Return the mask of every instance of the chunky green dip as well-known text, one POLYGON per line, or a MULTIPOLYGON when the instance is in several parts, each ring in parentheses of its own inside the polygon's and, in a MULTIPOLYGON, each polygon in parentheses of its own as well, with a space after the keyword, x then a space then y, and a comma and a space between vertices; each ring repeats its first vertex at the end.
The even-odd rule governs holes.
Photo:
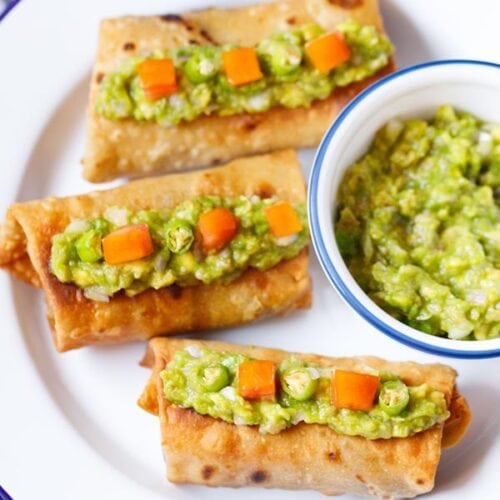
POLYGON ((264 212, 265 208, 276 203, 277 197, 262 199, 256 196, 227 198, 216 196, 202 196, 183 202, 171 210, 146 210, 135 212, 123 207, 113 207, 108 209, 99 217, 89 220, 73 220, 63 232, 53 237, 50 264, 51 271, 61 282, 74 284, 83 289, 87 298, 106 301, 108 297, 123 289, 128 296, 133 296, 149 288, 158 289, 172 285, 185 286, 218 282, 227 283, 235 279, 249 268, 264 270, 274 266, 281 261, 295 257, 308 243, 307 215, 304 204, 293 205, 302 224, 302 230, 292 237, 276 238, 271 232, 264 212), (148 224, 155 250, 153 254, 140 260, 118 264, 109 264, 104 261, 101 244, 104 237, 115 230, 133 224, 148 224), (197 247, 196 228, 199 217, 204 213, 219 207, 228 208, 238 219, 238 229, 234 238, 220 251, 205 254, 197 247))
POLYGON ((293 356, 285 360, 277 367, 277 374, 280 380, 280 387, 274 400, 246 400, 237 392, 237 374, 239 364, 252 358, 238 354, 189 346, 184 350, 179 350, 161 373, 166 399, 174 404, 184 408, 193 408, 198 414, 206 415, 239 425, 259 426, 260 432, 274 434, 301 422, 327 425, 339 434, 358 435, 370 439, 406 437, 443 422, 449 417, 444 394, 425 385, 408 387, 395 375, 384 372, 375 373, 380 376, 381 388, 397 383, 407 391, 408 398, 398 412, 388 411, 381 400, 368 412, 336 408, 332 405, 330 390, 333 367, 326 368, 312 365, 293 356), (303 390, 294 398, 286 382, 287 375, 304 369, 315 382, 312 390, 303 390))
POLYGON ((96 105, 96 113, 111 119, 132 118, 136 120, 154 121, 164 126, 175 125, 184 120, 190 121, 201 115, 215 114, 230 115, 246 112, 251 113, 261 112, 275 106, 283 106, 288 108, 307 107, 315 100, 327 98, 337 86, 341 87, 366 78, 386 66, 393 49, 389 40, 372 26, 364 26, 351 21, 338 25, 337 30, 342 33, 351 50, 351 59, 327 74, 321 73, 306 61, 304 47, 306 43, 324 34, 324 30, 316 24, 308 24, 293 30, 281 32, 264 39, 257 45, 256 50, 264 77, 259 81, 236 87, 229 83, 222 68, 222 53, 235 46, 191 45, 167 51, 158 51, 125 59, 117 70, 106 75, 101 83, 96 105), (172 58, 177 72, 178 89, 173 95, 153 101, 147 99, 141 86, 137 71, 138 64, 150 58, 172 58))
POLYGON ((427 120, 391 121, 378 132, 368 152, 348 170, 340 186, 335 233, 340 250, 356 281, 384 309, 397 318, 426 333, 457 339, 477 340, 500 337, 500 125, 485 123, 470 114, 454 110, 450 105, 438 107, 434 118, 427 120))

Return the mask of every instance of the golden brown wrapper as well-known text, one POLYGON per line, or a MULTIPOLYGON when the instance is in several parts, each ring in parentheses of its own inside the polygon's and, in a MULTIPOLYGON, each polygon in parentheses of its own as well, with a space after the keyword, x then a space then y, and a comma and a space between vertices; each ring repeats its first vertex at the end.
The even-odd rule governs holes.
POLYGON ((236 115, 227 117, 207 116, 169 128, 150 122, 139 122, 132 119, 111 120, 94 113, 100 82, 105 74, 115 69, 123 58, 157 49, 168 49, 189 44, 226 43, 253 45, 275 32, 310 22, 318 23, 327 29, 334 29, 337 24, 348 19, 354 19, 364 24, 374 25, 382 31, 383 27, 376 0, 337 1, 321 0, 284 0, 278 2, 228 9, 213 8, 184 14, 149 17, 124 17, 104 20, 101 24, 95 65, 91 81, 88 115, 88 138, 84 160, 84 175, 89 181, 100 182, 123 176, 131 177, 148 175, 157 172, 171 172, 226 162, 237 157, 287 148, 311 147, 317 145, 332 120, 350 99, 371 83, 394 69, 393 60, 377 74, 361 82, 335 90, 330 98, 316 102, 309 108, 286 109, 278 107, 262 113, 236 115))
MULTIPOLYGON (((167 462, 167 477, 171 482, 234 487, 251 486, 292 489, 313 489, 329 495, 351 494, 384 498, 409 498, 432 490, 442 448, 447 435, 447 422, 410 437, 374 440, 337 434, 327 426, 301 423, 276 435, 261 434, 256 427, 235 425, 173 405, 163 397, 162 381, 159 375, 176 351, 191 345, 232 352, 238 352, 256 358, 272 360, 277 363, 291 354, 281 350, 250 346, 240 346, 223 342, 159 338, 151 340, 142 364, 154 369, 138 404, 147 411, 160 417, 162 445, 167 462)), ((308 354, 294 354, 301 359, 322 366, 333 366, 350 370, 362 370, 368 367, 398 374, 409 386, 427 383, 445 394, 451 414, 448 420, 454 422, 456 443, 464 433, 470 419, 470 413, 465 399, 456 392, 455 384, 456 372, 451 368, 440 364, 424 365, 411 362, 391 362, 372 357, 333 358, 308 354), (451 402, 461 400, 454 406, 451 402)))
POLYGON ((52 236, 63 231, 71 219, 96 217, 112 206, 125 206, 132 210, 163 208, 173 207, 181 201, 205 194, 230 196, 255 194, 264 197, 275 195, 293 203, 305 201, 305 186, 296 155, 293 151, 284 151, 266 155, 236 160, 225 166, 210 170, 135 181, 115 189, 64 198, 52 198, 13 205, 9 208, 5 222, 0 228, 0 266, 24 281, 43 288, 47 306, 47 315, 52 328, 56 349, 63 351, 91 344, 110 344, 149 338, 153 336, 233 326, 296 309, 309 307, 311 302, 311 285, 309 276, 307 251, 266 271, 248 270, 241 277, 226 285, 219 284, 184 287, 173 286, 158 290, 149 289, 132 298, 120 293, 111 298, 108 303, 92 301, 84 297, 82 290, 73 285, 60 283, 49 269, 52 236))

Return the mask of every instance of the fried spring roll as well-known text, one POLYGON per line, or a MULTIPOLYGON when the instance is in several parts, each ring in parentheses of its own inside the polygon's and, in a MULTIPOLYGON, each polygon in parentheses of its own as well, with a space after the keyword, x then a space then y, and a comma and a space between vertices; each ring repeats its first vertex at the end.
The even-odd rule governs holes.
MULTIPOLYGON (((183 287, 176 283, 155 289, 149 287, 132 297, 121 291, 109 297, 92 296, 72 282, 63 283, 54 275, 51 263, 54 236, 68 230, 71 221, 99 217, 113 206, 124 207, 132 211, 169 209, 184 201, 200 195, 228 197, 259 197, 265 204, 276 197, 291 203, 304 204, 305 187, 297 158, 292 150, 239 160, 217 169, 132 182, 116 189, 65 198, 50 198, 11 206, 0 232, 0 266, 18 278, 44 289, 48 319, 52 328, 56 349, 63 351, 91 344, 110 344, 190 331, 218 328, 250 322, 268 316, 310 306, 311 286, 308 271, 307 247, 299 251, 295 257, 283 259, 265 271, 249 267, 237 278, 227 283, 216 282, 209 284, 196 283, 183 287)), ((82 258, 93 260, 88 248, 84 246, 82 258)), ((154 261, 155 271, 165 267, 165 261, 154 261)), ((117 273, 121 268, 109 266, 106 272, 117 273)), ((187 254, 193 260, 193 251, 177 256, 184 260, 187 254)), ((93 263, 85 263, 80 267, 84 270, 93 263)), ((93 250, 100 253, 100 244, 93 250)))
MULTIPOLYGON (((293 30, 316 23, 327 32, 335 31, 340 23, 351 20, 363 26, 371 26, 383 37, 383 27, 376 0, 365 0, 358 2, 333 2, 326 0, 283 0, 277 2, 230 9, 215 8, 182 14, 151 17, 126 17, 104 20, 101 24, 95 65, 92 77, 88 113, 88 141, 83 161, 85 178, 93 182, 101 182, 123 176, 142 176, 157 172, 172 172, 198 166, 207 166, 227 161, 237 157, 291 147, 309 147, 317 145, 332 120, 351 98, 377 79, 393 70, 395 64, 390 56, 381 63, 377 55, 365 65, 378 68, 366 75, 347 75, 354 81, 349 84, 340 82, 328 96, 323 95, 308 105, 299 101, 289 102, 288 107, 277 105, 261 111, 250 110, 245 103, 247 111, 225 110, 220 114, 206 110, 173 126, 162 123, 169 120, 157 115, 155 106, 182 106, 182 99, 168 101, 169 97, 151 103, 139 97, 140 103, 135 110, 127 109, 131 101, 124 95, 131 84, 117 90, 105 79, 130 58, 154 52, 209 45, 236 46, 256 46, 264 39, 281 32, 293 30), (99 101, 101 93, 108 93, 103 106, 99 101), (112 100, 125 99, 115 105, 112 100)), ((182 78, 178 76, 176 99, 179 95, 182 78)), ((184 58, 177 66, 182 70, 184 58)), ((316 81, 310 89, 320 87, 316 81)), ((374 49, 371 45, 364 53, 374 49)), ((207 85, 215 86, 210 80, 207 85)))
MULTIPOLYGON (((425 384, 441 392, 450 415, 444 424, 440 423, 408 437, 395 437, 388 439, 374 439, 337 433, 328 426, 301 422, 275 434, 260 432, 258 427, 227 422, 172 403, 165 397, 164 378, 160 374, 180 351, 188 352, 194 358, 202 356, 203 349, 219 351, 272 361, 277 366, 292 354, 280 350, 256 347, 234 345, 222 342, 157 338, 151 340, 142 365, 152 367, 152 375, 138 403, 143 409, 160 417, 162 444, 167 464, 167 477, 171 482, 232 487, 253 486, 290 489, 313 489, 329 495, 351 494, 384 498, 409 498, 432 491, 442 448, 453 445, 461 439, 470 421, 470 412, 466 401, 457 391, 455 385, 456 371, 444 365, 423 365, 411 362, 390 362, 374 357, 333 358, 315 355, 294 354, 295 363, 299 360, 318 367, 333 367, 338 370, 390 373, 399 377, 407 386, 419 386, 425 384)), ((191 387, 190 377, 195 376, 185 367, 186 384, 191 387)), ((228 394, 229 406, 235 397, 228 394)))

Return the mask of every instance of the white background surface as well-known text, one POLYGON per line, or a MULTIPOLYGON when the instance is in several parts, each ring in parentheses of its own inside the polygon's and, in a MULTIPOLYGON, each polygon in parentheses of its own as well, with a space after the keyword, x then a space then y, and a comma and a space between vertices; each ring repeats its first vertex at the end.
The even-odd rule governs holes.
MULTIPOLYGON (((161 456, 158 421, 134 405, 149 373, 137 365, 145 347, 142 343, 108 348, 89 348, 61 355, 55 354, 44 316, 42 293, 0 274, 0 310, 2 321, 0 336, 0 484, 16 499, 82 499, 86 498, 155 499, 159 498, 202 499, 262 498, 292 500, 321 498, 320 494, 245 489, 240 491, 171 485, 164 481, 164 464, 161 456)), ((99 18, 128 13, 165 13, 217 3, 200 1, 112 0, 94 2, 55 0, 23 0, 0 26, 0 214, 12 201, 89 191, 95 187, 81 180, 79 160, 83 150, 85 105, 99 18)), ((347 308, 328 284, 314 258, 311 267, 314 283, 313 310, 235 330, 208 334, 212 338, 336 355, 375 354, 391 359, 447 362, 460 371, 459 386, 470 402, 474 415, 472 426, 460 445, 444 453, 432 498, 441 499, 469 498, 498 499, 498 483, 500 415, 500 360, 465 361, 449 360, 414 351, 381 335, 347 308)), ((436 58, 465 57, 500 61, 499 2, 495 0, 456 1, 450 0, 381 0, 387 29, 396 46, 399 66, 436 58)), ((301 155, 307 175, 312 157, 310 150, 301 155)), ((237 3, 225 1, 217 4, 232 5, 237 3)))

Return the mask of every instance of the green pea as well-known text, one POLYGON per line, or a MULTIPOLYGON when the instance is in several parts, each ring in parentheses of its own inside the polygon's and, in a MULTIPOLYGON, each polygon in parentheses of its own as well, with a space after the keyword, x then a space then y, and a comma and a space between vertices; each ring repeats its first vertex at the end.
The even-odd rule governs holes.
POLYGON ((310 369, 306 367, 301 367, 297 368, 291 368, 284 371, 281 375, 281 384, 284 391, 293 398, 299 401, 304 401, 310 399, 314 394, 318 385, 319 378, 313 378, 310 369))
POLYGON ((175 274, 179 276, 185 276, 191 274, 193 274, 197 266, 197 262, 195 257, 192 252, 186 252, 182 254, 174 254, 170 261, 170 265, 175 274))
POLYGON ((217 392, 229 384, 230 377, 228 369, 223 364, 210 364, 208 365, 203 365, 197 369, 192 382, 193 388, 201 392, 217 392))
POLYGON ((100 260, 103 256, 101 246, 101 237, 98 231, 92 229, 84 233, 76 240, 75 245, 76 250, 79 257, 81 261, 86 262, 96 262, 100 260))
POLYGON ((187 61, 184 66, 184 71, 189 80, 193 83, 198 84, 208 81, 216 75, 219 69, 219 64, 215 53, 207 51, 201 51, 202 50, 192 55, 187 61))
POLYGON ((380 406, 388 415, 393 416, 399 415, 408 405, 410 397, 408 388, 401 380, 391 380, 382 384, 379 395, 379 402, 380 406))
POLYGON ((165 228, 165 238, 167 247, 172 253, 181 254, 189 250, 194 240, 194 235, 192 227, 188 222, 178 219, 172 219, 167 224, 165 228))

